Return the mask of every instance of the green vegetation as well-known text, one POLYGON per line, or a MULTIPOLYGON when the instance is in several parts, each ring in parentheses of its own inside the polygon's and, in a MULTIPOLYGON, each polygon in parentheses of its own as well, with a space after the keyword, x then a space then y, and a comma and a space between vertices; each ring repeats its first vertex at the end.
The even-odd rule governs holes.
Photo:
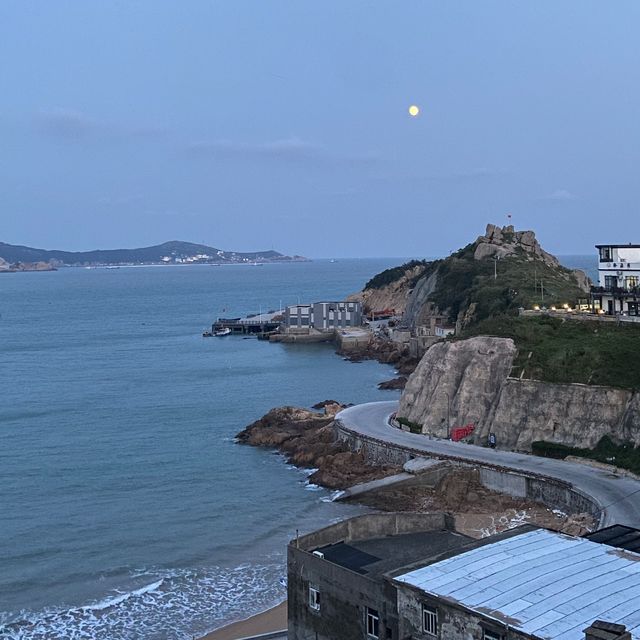
POLYGON ((451 321, 455 321, 460 311, 464 311, 475 302, 474 322, 510 311, 514 312, 520 307, 531 309, 534 305, 559 306, 565 303, 573 305, 588 296, 578 286, 575 276, 568 268, 551 266, 540 260, 530 260, 524 253, 495 261, 490 258, 475 261, 474 256, 475 243, 462 249, 439 263, 437 290, 428 298, 442 310, 448 309, 451 321))
POLYGON ((535 455, 552 458, 563 459, 569 455, 582 457, 613 465, 640 474, 640 446, 636 447, 631 443, 616 444, 607 436, 603 436, 594 450, 566 446, 562 444, 543 441, 532 442, 532 450, 535 455))
POLYGON ((408 427, 411 433, 415 433, 419 434, 422 433, 422 425, 409 420, 409 419, 402 417, 397 417, 397 422, 402 425, 408 427))
POLYGON ((466 329, 460 337, 465 338, 480 335, 488 335, 513 338, 518 350, 512 375, 519 377, 524 370, 523 377, 558 383, 571 382, 635 389, 640 389, 640 326, 631 323, 625 324, 591 321, 564 320, 547 316, 521 317, 502 314, 477 323, 466 329))
POLYGON ((381 272, 367 282, 364 289, 379 289, 387 285, 397 281, 404 276, 406 272, 417 267, 423 267, 408 285, 411 289, 416 283, 425 273, 429 265, 434 264, 424 260, 412 260, 397 267, 394 267, 381 272))

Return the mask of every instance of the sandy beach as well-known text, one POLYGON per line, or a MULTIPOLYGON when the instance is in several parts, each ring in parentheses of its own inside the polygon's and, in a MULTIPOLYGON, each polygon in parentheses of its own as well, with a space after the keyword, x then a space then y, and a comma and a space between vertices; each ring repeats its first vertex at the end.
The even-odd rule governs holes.
POLYGON ((285 601, 276 606, 249 618, 231 624, 216 630, 208 634, 199 640, 234 640, 286 629, 287 625, 287 602, 285 601))

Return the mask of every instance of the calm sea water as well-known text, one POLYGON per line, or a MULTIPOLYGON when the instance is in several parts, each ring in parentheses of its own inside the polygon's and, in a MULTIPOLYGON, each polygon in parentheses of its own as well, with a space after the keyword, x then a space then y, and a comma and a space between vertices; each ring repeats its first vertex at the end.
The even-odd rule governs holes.
POLYGON ((331 503, 331 493, 308 484, 305 473, 288 466, 278 454, 233 443, 235 434, 272 407, 287 404, 306 406, 328 398, 357 402, 397 397, 396 392, 379 392, 375 384, 392 376, 392 368, 372 362, 346 363, 327 346, 284 346, 238 337, 202 339, 201 332, 218 315, 232 315, 278 308, 281 303, 338 298, 361 288, 367 279, 398 259, 321 261, 284 265, 217 267, 207 266, 61 270, 57 272, 7 274, 0 277, 0 369, 2 376, 0 411, 0 638, 60 638, 125 639, 188 638, 272 605, 285 594, 279 579, 284 573, 285 542, 296 534, 355 513, 359 508, 331 503))

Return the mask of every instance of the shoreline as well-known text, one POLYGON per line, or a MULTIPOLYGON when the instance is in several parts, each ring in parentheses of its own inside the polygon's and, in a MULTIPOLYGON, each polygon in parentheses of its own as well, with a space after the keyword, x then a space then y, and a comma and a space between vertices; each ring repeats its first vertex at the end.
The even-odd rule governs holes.
POLYGON ((210 632, 199 638, 198 640, 238 640, 245 638, 279 631, 287 629, 287 600, 285 600, 270 608, 246 618, 226 625, 210 632))

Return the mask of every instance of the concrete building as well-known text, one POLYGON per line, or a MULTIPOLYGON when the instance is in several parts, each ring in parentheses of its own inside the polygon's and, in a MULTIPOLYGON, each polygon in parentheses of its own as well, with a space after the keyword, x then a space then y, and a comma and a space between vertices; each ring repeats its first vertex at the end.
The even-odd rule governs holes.
POLYGON ((621 314, 633 316, 640 316, 640 244, 629 244, 625 245, 595 245, 599 252, 598 285, 591 288, 591 302, 593 310, 611 315, 621 314))
POLYGON ((383 640, 538 640, 631 640, 640 638, 640 532, 626 527, 610 527, 584 539, 526 526, 478 541, 454 531, 451 518, 443 514, 384 514, 363 515, 291 541, 288 551, 289 640, 383 640))
POLYGON ((313 328, 320 331, 331 331, 335 329, 362 326, 362 306, 360 302, 343 302, 317 302, 313 304, 302 304, 287 306, 284 315, 284 324, 286 329, 293 328, 313 328))

